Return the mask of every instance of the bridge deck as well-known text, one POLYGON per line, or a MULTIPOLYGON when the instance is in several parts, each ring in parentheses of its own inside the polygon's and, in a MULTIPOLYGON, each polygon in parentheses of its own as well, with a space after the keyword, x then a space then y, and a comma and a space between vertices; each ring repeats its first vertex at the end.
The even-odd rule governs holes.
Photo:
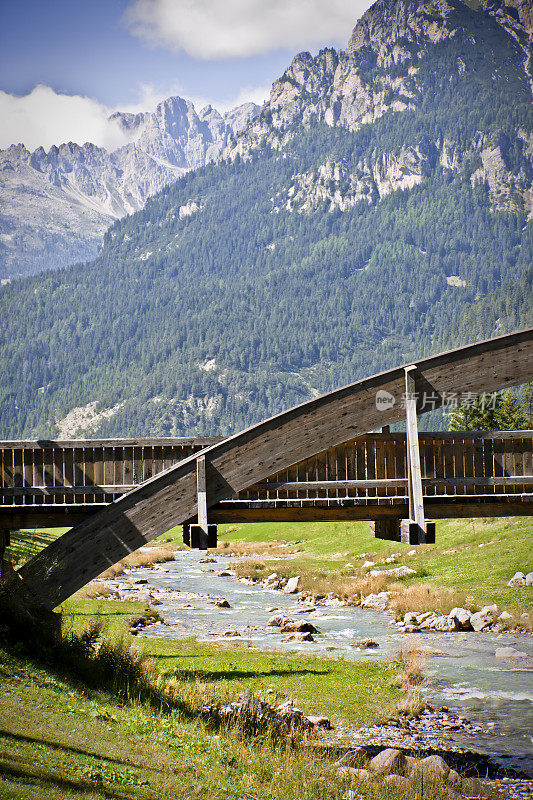
MULTIPOLYGON (((188 456, 220 441, 223 437, 204 437, 193 439, 151 439, 18 442, 0 442, 0 527, 21 527, 69 523, 85 518, 188 456)), ((209 512, 210 522, 224 522, 305 519, 376 519, 405 516, 407 512, 408 490, 405 434, 383 432, 360 436, 292 465, 214 505, 209 512)), ((424 502, 430 517, 437 518, 452 516, 492 516, 533 513, 533 431, 511 432, 443 432, 419 433, 424 502)))

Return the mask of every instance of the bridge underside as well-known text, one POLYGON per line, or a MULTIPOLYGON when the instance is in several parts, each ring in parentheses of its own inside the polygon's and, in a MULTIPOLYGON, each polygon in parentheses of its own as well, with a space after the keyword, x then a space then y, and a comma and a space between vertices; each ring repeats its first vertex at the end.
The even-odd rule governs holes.
POLYGON ((496 516, 532 513, 531 432, 524 432, 519 445, 504 435, 489 445, 461 437, 460 456, 451 449, 445 434, 428 445, 418 438, 416 415, 446 404, 448 396, 474 395, 520 384, 533 379, 533 330, 528 330, 455 350, 368 378, 309 402, 193 454, 113 500, 113 485, 91 487, 93 498, 86 509, 78 503, 71 511, 58 507, 56 487, 38 487, 48 496, 50 512, 25 504, 23 487, 13 487, 13 498, 19 490, 18 502, 1 512, 22 523, 36 513, 58 514, 57 520, 94 511, 95 499, 111 502, 81 521, 19 570, 9 589, 23 603, 38 603, 51 610, 109 566, 176 525, 198 520, 204 528, 209 523, 270 520, 405 519, 424 529, 424 515, 439 518, 454 516, 496 516), (362 456, 359 436, 407 418, 407 432, 402 447, 392 447, 394 434, 378 448, 371 436, 362 456))
MULTIPOLYGON (((333 503, 327 500, 290 500, 281 505, 258 501, 254 503, 240 502, 220 503, 209 508, 209 524, 222 524, 284 522, 377 521, 384 519, 403 519, 409 516, 409 499, 392 498, 364 504, 347 500, 333 503)), ((433 519, 501 517, 512 516, 533 516, 533 494, 523 495, 507 495, 465 498, 448 498, 425 497, 424 502, 427 517, 433 519)), ((0 529, 14 530, 55 527, 71 527, 91 518, 103 508, 101 504, 74 506, 45 507, 41 509, 23 508, 19 510, 0 508, 0 529)), ((187 522, 197 522, 195 516, 187 522)))

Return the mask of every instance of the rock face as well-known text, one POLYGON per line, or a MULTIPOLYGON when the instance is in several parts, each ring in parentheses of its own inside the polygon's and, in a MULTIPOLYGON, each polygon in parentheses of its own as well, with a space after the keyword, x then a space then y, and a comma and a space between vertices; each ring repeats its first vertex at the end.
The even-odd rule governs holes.
POLYGON ((172 97, 159 104, 154 113, 132 114, 115 113, 112 117, 130 141, 112 153, 89 142, 81 146, 72 142, 53 147, 46 153, 42 147, 31 153, 20 143, 0 152, 0 278, 37 272, 49 268, 56 268, 95 257, 104 233, 113 221, 142 208, 149 197, 185 173, 216 159, 233 136, 242 129, 260 109, 255 104, 247 103, 223 115, 209 105, 197 113, 192 103, 179 97, 172 97))
MULTIPOLYGON (((456 4, 445 0, 378 0, 357 22, 345 52, 325 48, 314 57, 308 51, 298 54, 284 74, 273 84, 269 100, 259 115, 224 151, 224 155, 249 157, 251 151, 265 146, 280 149, 301 129, 316 120, 355 131, 382 118, 385 114, 417 110, 432 87, 422 73, 420 63, 438 44, 451 43, 466 22, 458 18, 456 4)), ((372 203, 398 189, 411 189, 423 181, 437 165, 455 172, 474 160, 477 165, 471 180, 487 182, 498 206, 514 210, 522 206, 531 213, 533 209, 533 138, 530 132, 517 128, 513 137, 477 135, 467 144, 449 139, 422 137, 416 145, 405 145, 386 152, 379 146, 371 159, 362 158, 357 164, 328 160, 310 172, 295 175, 290 184, 273 198, 273 209, 306 212, 324 205, 330 210, 348 210, 361 201, 372 203), (512 151, 521 154, 511 167, 512 151)), ((530 63, 532 16, 530 4, 524 0, 514 0, 512 7, 501 0, 483 0, 464 7, 462 12, 472 17, 467 23, 475 27, 479 21, 498 26, 501 37, 510 37, 523 63, 525 80, 532 86, 530 63)), ((459 57, 456 67, 458 74, 468 68, 459 57)))

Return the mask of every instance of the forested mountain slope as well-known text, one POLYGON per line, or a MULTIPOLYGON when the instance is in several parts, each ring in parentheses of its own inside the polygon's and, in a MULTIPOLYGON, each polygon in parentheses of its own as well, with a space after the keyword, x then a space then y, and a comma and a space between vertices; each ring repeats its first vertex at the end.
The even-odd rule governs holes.
MULTIPOLYGON (((402 107, 380 106, 376 119, 349 125, 326 118, 328 102, 303 118, 298 109, 307 90, 295 84, 293 114, 276 120, 269 109, 247 129, 224 161, 190 173, 148 201, 143 210, 113 225, 95 262, 16 282, 0 289, 0 300, 9 311, 0 324, 0 437, 93 434, 101 436, 230 433, 316 394, 433 350, 500 332, 498 326, 522 327, 529 322, 533 255, 533 225, 528 219, 531 190, 531 81, 524 55, 528 37, 517 22, 510 32, 491 15, 456 2, 426 4, 397 0, 387 6, 432 13, 426 37, 420 28, 396 27, 409 64, 417 53, 416 97, 402 107), (453 35, 435 35, 443 19, 453 35)), ((401 55, 386 66, 357 54, 357 73, 367 85, 403 70, 401 55)), ((313 91, 331 99, 329 77, 313 91)), ((360 24, 372 43, 372 29, 366 14, 360 24)), ((315 63, 334 61, 331 51, 324 51, 315 63)))

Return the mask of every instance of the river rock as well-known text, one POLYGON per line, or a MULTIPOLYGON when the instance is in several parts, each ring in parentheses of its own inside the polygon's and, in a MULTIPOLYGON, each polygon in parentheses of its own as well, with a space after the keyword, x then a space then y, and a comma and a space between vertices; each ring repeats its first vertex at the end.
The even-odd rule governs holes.
POLYGON ((431 625, 431 629, 444 632, 449 632, 454 631, 459 629, 459 625, 455 618, 443 615, 437 617, 432 621, 431 625))
POLYGON ((448 616, 453 619, 457 622, 459 628, 463 630, 467 630, 471 628, 470 621, 471 613, 467 610, 463 608, 459 607, 453 608, 448 616))
POLYGON ((294 623, 293 619, 282 615, 278 615, 271 618, 267 624, 271 627, 278 627, 282 628, 289 624, 294 623))
POLYGON ((241 636, 240 632, 239 632, 235 630, 229 630, 224 633, 225 638, 226 637, 239 637, 241 636))
POLYGON ((372 593, 365 597, 361 604, 361 608, 369 610, 377 610, 382 611, 386 609, 388 602, 389 596, 389 592, 382 592, 378 593, 372 593))
POLYGON ((288 636, 282 638, 282 641, 287 642, 295 641, 310 642, 314 641, 313 635, 309 632, 299 632, 297 633, 293 633, 288 636))
POLYGON ((319 629, 310 622, 306 621, 292 621, 282 626, 282 633, 288 632, 313 633, 315 634, 320 633, 319 629))
POLYGON ((522 572, 516 572, 506 586, 512 587, 525 585, 526 581, 526 575, 522 572))
POLYGON ((449 766, 443 758, 437 755, 432 755, 424 758, 419 761, 414 768, 414 772, 422 775, 427 778, 446 780, 450 771, 449 766))
POLYGON ((493 621, 492 612, 484 613, 481 611, 471 615, 470 623, 474 631, 478 632, 483 630, 491 625, 493 621))
POLYGON ((378 643, 370 639, 364 639, 360 640, 357 640, 352 643, 352 647, 355 647, 361 649, 374 649, 379 647, 378 643))
POLYGON ((298 586, 300 578, 299 576, 294 576, 289 579, 283 589, 283 592, 289 594, 295 594, 298 590, 298 586))
POLYGON ((355 749, 349 750, 339 759, 333 764, 333 767, 356 767, 366 762, 366 752, 364 748, 360 747, 355 749))
POLYGON ((403 772, 406 764, 404 753, 400 750, 391 748, 387 748, 376 755, 369 763, 369 769, 374 772, 385 773, 389 774, 393 772, 397 774, 403 772))
POLYGON ((226 599, 220 599, 216 601, 216 606, 220 608, 231 608, 229 601, 226 599))
POLYGON ((495 652, 495 658, 527 658, 528 656, 527 652, 520 651, 515 648, 511 646, 506 647, 497 648, 495 652))

